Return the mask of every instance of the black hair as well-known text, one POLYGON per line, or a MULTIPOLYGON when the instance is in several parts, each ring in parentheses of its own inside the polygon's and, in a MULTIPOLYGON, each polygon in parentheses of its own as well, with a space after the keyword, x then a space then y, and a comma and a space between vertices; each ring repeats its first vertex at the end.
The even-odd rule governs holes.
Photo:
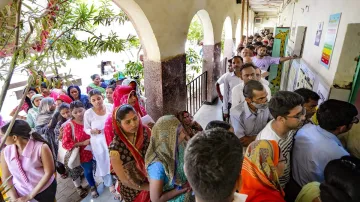
MULTIPOLYGON (((33 106, 31 100, 31 99, 26 96, 25 98, 25 102, 26 102, 29 108, 28 109, 32 108, 33 106)), ((38 94, 38 92, 35 87, 30 87, 28 92, 33 91, 36 93, 34 94, 38 94)), ((23 90, 23 94, 25 94, 26 88, 23 90)))
POLYGON ((310 100, 318 101, 320 98, 320 96, 315 92, 309 89, 304 88, 300 88, 294 91, 294 92, 299 94, 300 95, 304 98, 305 103, 310 102, 310 100))
POLYGON ((353 120, 354 117, 358 115, 358 111, 354 105, 347 102, 333 99, 330 99, 322 103, 317 111, 317 117, 320 127, 326 130, 330 131, 334 131, 337 127, 350 125, 353 120))
POLYGON ((256 42, 255 41, 254 46, 258 46, 259 49, 262 45, 263 47, 263 43, 261 42, 256 42))
POLYGON ((97 74, 93 74, 91 77, 92 80, 95 80, 96 77, 101 77, 97 74))
POLYGON ((105 73, 105 67, 107 63, 106 61, 104 62, 103 60, 101 63, 101 75, 104 75, 105 73))
POLYGON ((274 119, 275 119, 279 116, 283 116, 283 117, 288 115, 292 109, 299 105, 303 105, 304 99, 298 94, 293 92, 287 91, 278 91, 270 100, 269 104, 269 108, 270 112, 274 119))
POLYGON ((89 95, 89 99, 90 98, 95 95, 99 95, 102 96, 102 94, 99 90, 95 89, 91 89, 93 90, 90 90, 88 94, 89 95))
MULTIPOLYGON (((13 136, 17 136, 27 140, 29 140, 31 136, 35 141, 38 141, 47 144, 51 151, 51 148, 48 142, 38 133, 32 130, 30 126, 26 121, 17 119, 19 120, 15 120, 14 124, 9 135, 10 137, 13 136)), ((4 135, 9 127, 10 123, 10 122, 6 123, 1 129, 1 131, 4 135)))
POLYGON ((115 85, 116 85, 116 80, 114 79, 110 79, 109 84, 108 86, 115 85))
POLYGON ((233 195, 233 191, 241 170, 243 158, 243 149, 238 138, 231 132, 217 128, 216 129, 206 130, 197 134, 197 135, 190 139, 185 150, 184 161, 185 172, 188 180, 196 196, 208 202, 221 202, 227 199, 233 195))
POLYGON ((262 44, 258 46, 258 49, 262 48, 266 48, 268 47, 264 45, 260 42, 258 42, 262 44))
POLYGON ((245 48, 251 49, 249 50, 254 51, 255 49, 255 47, 251 45, 249 45, 245 48))
POLYGON ((114 92, 116 88, 116 84, 114 85, 113 83, 112 85, 108 85, 107 88, 111 88, 114 92))
POLYGON ((216 128, 221 128, 225 130, 229 130, 231 127, 232 126, 228 123, 224 121, 216 120, 212 120, 214 121, 210 121, 207 125, 205 129, 206 130, 208 130, 216 128))
POLYGON ((244 97, 249 98, 253 98, 254 95, 253 94, 254 90, 261 91, 265 90, 264 89, 263 83, 262 85, 259 81, 253 80, 251 80, 247 82, 244 87, 243 92, 244 97))
POLYGON ((320 186, 320 196, 322 201, 331 202, 341 202, 345 201, 350 202, 355 202, 360 201, 360 189, 358 185, 360 180, 360 160, 354 157, 345 156, 340 159, 333 160, 329 162, 325 168, 324 172, 324 176, 325 180, 320 186))
POLYGON ((126 105, 121 105, 116 112, 116 119, 119 120, 123 120, 127 114, 132 111, 133 112, 136 114, 136 112, 134 108, 130 105, 128 104, 124 104, 126 105))
POLYGON ((72 111, 76 108, 85 108, 83 103, 79 100, 77 100, 70 103, 70 111, 72 111))
POLYGON ((235 56, 231 59, 234 60, 236 58, 240 59, 243 63, 243 58, 240 56, 235 56))
POLYGON ((46 82, 42 82, 40 86, 42 88, 47 88, 47 86, 46 82))
MULTIPOLYGON (((70 105, 66 103, 63 102, 58 108, 58 112, 60 113, 63 109, 70 109, 70 105)), ((62 114, 59 114, 58 121, 64 122, 67 120, 65 118, 60 115, 62 114)))
POLYGON ((255 70, 255 65, 251 63, 245 63, 247 64, 243 64, 240 69, 240 73, 241 72, 245 69, 251 67, 253 67, 255 70))

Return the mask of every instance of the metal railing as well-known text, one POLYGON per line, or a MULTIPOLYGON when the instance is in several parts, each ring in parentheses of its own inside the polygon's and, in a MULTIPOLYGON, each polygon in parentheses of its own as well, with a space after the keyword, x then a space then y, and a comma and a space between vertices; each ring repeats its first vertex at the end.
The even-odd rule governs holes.
POLYGON ((186 109, 190 114, 194 115, 200 108, 206 100, 207 94, 207 71, 206 71, 187 84, 187 102, 186 109))

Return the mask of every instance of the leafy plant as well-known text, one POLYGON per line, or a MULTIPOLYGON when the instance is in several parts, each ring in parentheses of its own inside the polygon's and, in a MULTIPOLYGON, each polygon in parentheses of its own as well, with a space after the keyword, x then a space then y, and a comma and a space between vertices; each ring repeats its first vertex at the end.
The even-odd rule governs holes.
POLYGON ((203 28, 201 22, 197 16, 198 15, 195 15, 190 24, 188 33, 187 38, 187 40, 191 42, 193 44, 198 44, 203 40, 204 36, 203 28))
POLYGON ((202 68, 202 59, 199 55, 194 49, 190 48, 186 51, 186 77, 187 83, 188 83, 194 79, 195 75, 194 73, 199 74, 202 68))
MULTIPOLYGON (((79 59, 94 55, 105 51, 121 52, 127 49, 129 43, 136 43, 136 38, 121 39, 116 33, 112 32, 107 35, 97 34, 96 30, 99 25, 108 26, 114 23, 122 24, 128 20, 126 14, 121 11, 117 13, 111 9, 110 0, 102 0, 100 6, 96 6, 80 0, 49 0, 45 7, 40 5, 34 0, 13 0, 11 4, 0 10, 0 57, 2 61, 0 65, 0 79, 4 79, 4 83, 0 97, 0 111, 15 69, 36 76, 38 70, 46 71, 50 70, 57 73, 58 69, 66 65, 64 61, 73 58, 79 59), (89 33, 88 39, 81 39, 76 36, 82 32, 89 33)), ((65 75, 66 79, 71 78, 70 73, 65 75)))
POLYGON ((138 61, 134 62, 135 61, 130 61, 125 65, 125 69, 124 73, 126 76, 134 79, 138 81, 137 82, 142 92, 143 90, 144 92, 144 87, 142 84, 142 82, 144 78, 144 69, 143 65, 139 62, 138 61))

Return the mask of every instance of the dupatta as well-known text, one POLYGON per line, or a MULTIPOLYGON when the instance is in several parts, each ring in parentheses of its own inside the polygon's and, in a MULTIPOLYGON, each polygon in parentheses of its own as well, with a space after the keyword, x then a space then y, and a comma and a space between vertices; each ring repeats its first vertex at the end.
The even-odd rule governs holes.
POLYGON ((134 158, 136 162, 136 166, 142 177, 147 178, 147 173, 145 167, 144 157, 141 154, 141 150, 143 149, 144 137, 144 128, 149 136, 151 136, 151 134, 150 129, 144 126, 143 125, 140 118, 139 119, 139 123, 137 132, 135 135, 135 144, 134 144, 130 142, 121 128, 119 123, 116 118, 116 115, 117 111, 122 107, 118 107, 114 112, 113 110, 112 121, 112 125, 115 133, 125 145, 128 149, 134 158))
POLYGON ((256 141, 250 144, 246 152, 241 173, 242 183, 240 189, 240 193, 248 195, 247 202, 268 201, 285 202, 284 197, 284 193, 279 182, 279 178, 275 168, 279 162, 280 149, 276 141, 272 140, 259 140, 261 141, 256 141))
POLYGON ((104 95, 106 94, 106 91, 103 87, 95 85, 96 84, 93 83, 89 84, 89 86, 90 88, 98 90, 104 95))

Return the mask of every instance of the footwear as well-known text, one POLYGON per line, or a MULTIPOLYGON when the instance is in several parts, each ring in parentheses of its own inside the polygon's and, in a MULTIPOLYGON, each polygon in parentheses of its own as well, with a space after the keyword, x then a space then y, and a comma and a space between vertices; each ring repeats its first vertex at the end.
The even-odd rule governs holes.
POLYGON ((90 188, 92 198, 94 199, 99 197, 99 195, 97 191, 97 188, 94 186, 90 188))
POLYGON ((110 193, 115 194, 116 194, 116 189, 114 185, 110 186, 109 189, 110 193))
POLYGON ((65 174, 61 174, 61 176, 59 176, 63 179, 65 179, 69 176, 68 175, 66 172, 65 174))
POLYGON ((81 198, 85 198, 87 196, 88 192, 88 191, 81 186, 76 188, 78 190, 76 190, 79 195, 81 198))

